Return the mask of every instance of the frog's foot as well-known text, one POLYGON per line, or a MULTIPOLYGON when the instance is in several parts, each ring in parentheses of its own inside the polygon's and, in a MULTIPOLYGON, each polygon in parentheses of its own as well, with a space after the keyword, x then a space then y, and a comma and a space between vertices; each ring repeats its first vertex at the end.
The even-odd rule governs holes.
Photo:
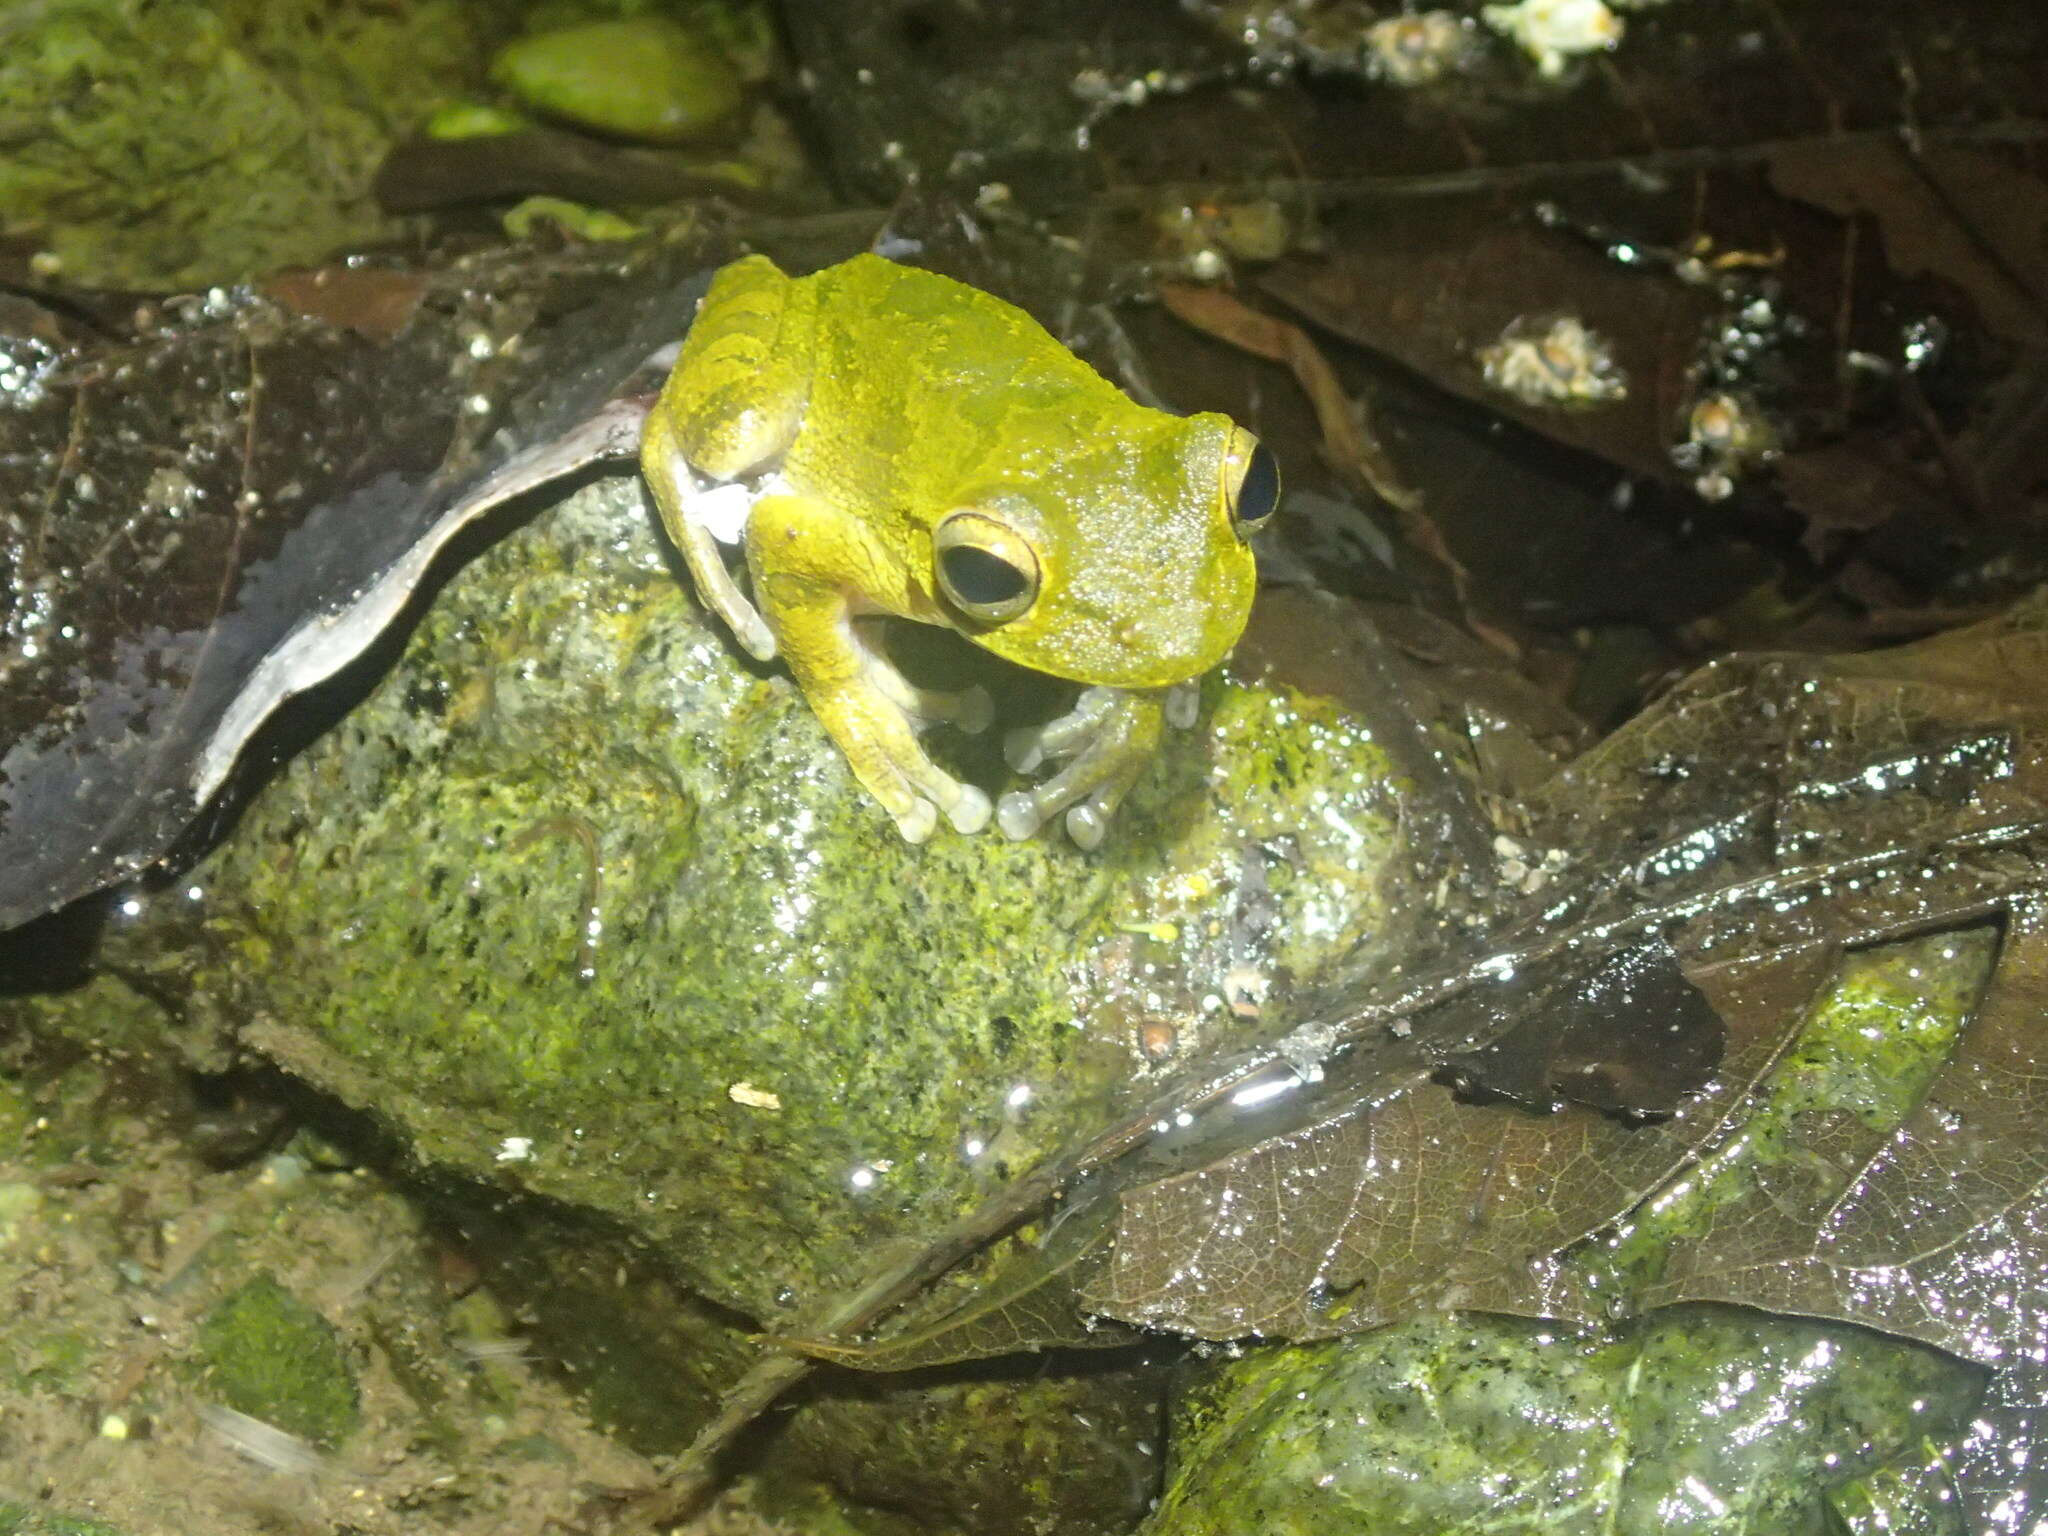
POLYGON ((1043 784, 1003 795, 997 805, 996 824, 1009 839, 1030 838, 1049 817, 1064 811, 1066 831, 1075 844, 1087 851, 1100 845, 1111 815, 1156 749, 1171 690, 1131 690, 1094 686, 1082 692, 1072 711, 1040 727, 1011 733, 1005 739, 1005 756, 1019 772, 1032 772, 1049 759, 1069 759, 1062 769, 1043 784))
POLYGON ((858 778, 894 817, 904 838, 913 844, 927 841, 941 814, 961 833, 976 833, 987 826, 993 808, 983 791, 952 778, 929 759, 915 738, 919 729, 945 720, 974 732, 987 727, 992 710, 985 690, 975 687, 956 694, 918 688, 905 678, 882 649, 882 624, 854 621, 846 626, 860 670, 833 709, 819 708, 819 714, 844 751, 858 778))

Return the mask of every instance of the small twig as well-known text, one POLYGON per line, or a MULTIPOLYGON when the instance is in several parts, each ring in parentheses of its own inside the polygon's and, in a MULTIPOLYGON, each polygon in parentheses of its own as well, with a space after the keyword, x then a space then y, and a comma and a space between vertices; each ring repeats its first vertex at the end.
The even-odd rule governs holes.
MULTIPOLYGON (((1235 183, 1145 183, 1106 188, 1091 195, 1096 204, 1149 206, 1168 196, 1232 203, 1264 197, 1314 196, 1321 205, 1445 196, 1544 184, 1567 179, 1612 179, 1620 169, 1666 173, 1747 166, 1762 163, 1794 149, 1819 145, 1833 147, 1896 142, 1897 129, 1881 128, 1819 136, 1798 136, 1732 146, 1697 146, 1581 161, 1550 161, 1411 175, 1343 177, 1304 180, 1298 177, 1274 177, 1235 183)), ((2037 144, 2048 139, 2048 121, 2021 119, 1922 132, 1921 145, 1996 144, 2037 144)))
POLYGON ((1928 439, 1941 465, 1956 503, 1968 519, 1982 525, 1990 519, 1990 508, 1975 470, 1959 454, 1910 367, 1902 367, 1897 371, 1896 380, 1900 397, 1928 439))

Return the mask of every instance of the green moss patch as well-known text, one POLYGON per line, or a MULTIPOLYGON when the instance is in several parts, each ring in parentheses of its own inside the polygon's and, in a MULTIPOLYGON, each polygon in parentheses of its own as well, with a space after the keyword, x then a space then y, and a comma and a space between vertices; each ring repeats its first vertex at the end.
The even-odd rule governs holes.
POLYGON ((269 1276, 259 1274, 214 1307, 199 1329, 199 1351, 206 1368, 206 1391, 230 1407, 315 1444, 332 1449, 358 1426, 360 1410, 355 1377, 337 1334, 324 1317, 269 1276))

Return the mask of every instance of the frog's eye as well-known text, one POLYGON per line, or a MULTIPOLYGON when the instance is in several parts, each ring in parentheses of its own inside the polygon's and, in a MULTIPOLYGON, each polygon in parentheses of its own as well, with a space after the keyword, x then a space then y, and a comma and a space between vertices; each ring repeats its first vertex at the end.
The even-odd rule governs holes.
POLYGON ((967 618, 986 625, 999 625, 1019 617, 1032 606, 1040 586, 1040 570, 1035 552, 1013 528, 976 511, 958 511, 944 518, 933 534, 937 581, 946 600, 967 618))
POLYGON ((1226 497, 1235 530, 1241 539, 1256 531, 1277 508, 1280 492, 1280 478, 1277 463, 1270 451, 1241 429, 1233 432, 1230 450, 1226 459, 1226 497), (1234 476, 1235 486, 1228 483, 1234 476))

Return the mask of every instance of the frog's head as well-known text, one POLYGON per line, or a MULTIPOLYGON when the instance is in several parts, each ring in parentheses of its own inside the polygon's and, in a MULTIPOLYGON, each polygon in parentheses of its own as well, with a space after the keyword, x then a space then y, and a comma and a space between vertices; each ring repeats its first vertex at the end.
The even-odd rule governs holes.
POLYGON ((1226 417, 1211 413, 1181 419, 1146 410, 1122 430, 1099 431, 1030 458, 1028 472, 961 501, 932 524, 934 589, 962 632, 991 651, 1031 669, 1090 684, 1155 688, 1188 680, 1214 667, 1234 645, 1246 622, 1257 578, 1247 538, 1277 505, 1280 478, 1270 452, 1226 417))

